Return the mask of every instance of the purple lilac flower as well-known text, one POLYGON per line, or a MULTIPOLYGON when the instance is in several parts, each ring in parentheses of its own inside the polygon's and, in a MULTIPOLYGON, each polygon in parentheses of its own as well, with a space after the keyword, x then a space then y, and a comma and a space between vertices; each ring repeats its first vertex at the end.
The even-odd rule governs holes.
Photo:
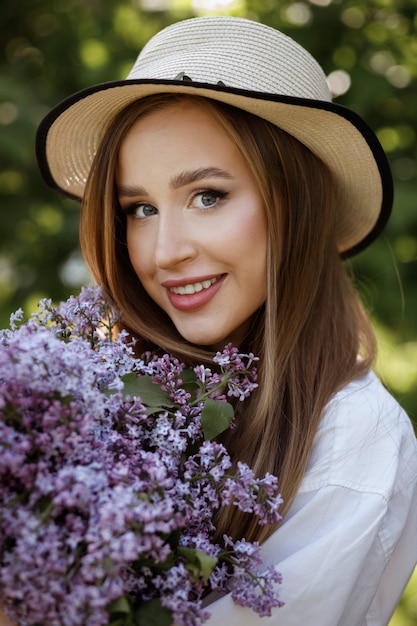
POLYGON ((254 512, 258 518, 260 524, 268 524, 280 521, 281 517, 278 512, 279 507, 282 503, 282 499, 279 493, 277 493, 278 481, 276 477, 270 474, 266 474, 264 478, 260 479, 255 478, 252 470, 245 464, 238 462, 236 474, 232 477, 225 480, 222 493, 222 502, 224 505, 232 503, 241 510, 248 513, 254 512))
POLYGON ((255 356, 241 354, 230 345, 215 357, 216 373, 201 365, 190 371, 170 355, 136 357, 127 333, 115 333, 119 315, 105 301, 100 290, 89 288, 55 308, 49 300, 41 301, 39 312, 24 323, 20 311, 12 317, 10 329, 0 332, 0 603, 21 626, 80 626, 111 625, 115 603, 125 599, 126 623, 136 624, 130 610, 140 611, 155 601, 158 610, 169 612, 178 626, 198 626, 208 615, 202 604, 204 593, 217 589, 232 593, 235 601, 264 615, 280 603, 278 596, 279 574, 262 568, 257 545, 224 539, 223 545, 213 542, 213 512, 227 503, 254 514, 261 523, 277 523, 281 501, 273 475, 256 480, 249 468, 239 463, 236 475, 230 476, 231 460, 223 445, 204 439, 201 417, 207 399, 225 402, 230 395, 244 400, 256 386, 255 356), (146 388, 139 383, 149 377, 161 391, 161 405, 146 404, 146 388))

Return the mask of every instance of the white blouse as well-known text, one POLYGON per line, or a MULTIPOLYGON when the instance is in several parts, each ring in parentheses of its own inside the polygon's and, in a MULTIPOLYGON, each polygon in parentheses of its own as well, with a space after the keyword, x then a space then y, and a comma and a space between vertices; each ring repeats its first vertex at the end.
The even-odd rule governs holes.
POLYGON ((228 594, 206 606, 211 615, 205 626, 384 626, 388 623, 417 561, 417 444, 410 420, 372 372, 358 381, 352 382, 334 396, 326 410, 317 433, 306 473, 295 501, 281 526, 262 546, 265 564, 274 564, 283 576, 281 597, 286 606, 273 611, 273 616, 260 618, 252 610, 236 606, 228 594))

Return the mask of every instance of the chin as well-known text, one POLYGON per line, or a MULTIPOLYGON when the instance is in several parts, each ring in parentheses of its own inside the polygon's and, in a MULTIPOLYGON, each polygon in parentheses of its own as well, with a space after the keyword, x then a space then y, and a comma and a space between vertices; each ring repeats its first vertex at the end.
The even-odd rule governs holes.
POLYGON ((207 337, 205 334, 204 337, 197 337, 188 335, 182 335, 185 340, 190 344, 202 350, 215 352, 222 351, 225 346, 231 341, 227 338, 207 337))

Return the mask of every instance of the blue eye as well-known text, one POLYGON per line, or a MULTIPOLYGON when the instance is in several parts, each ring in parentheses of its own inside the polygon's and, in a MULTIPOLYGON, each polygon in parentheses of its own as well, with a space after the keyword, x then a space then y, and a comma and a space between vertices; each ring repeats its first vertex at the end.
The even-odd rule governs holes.
POLYGON ((128 214, 133 216, 139 219, 143 219, 157 214, 158 212, 157 208, 149 204, 144 203, 142 204, 135 204, 130 207, 127 212, 128 214))
POLYGON ((213 208, 217 204, 220 199, 224 198, 227 194, 226 192, 215 190, 206 190, 196 194, 193 198, 192 205, 198 208, 204 209, 213 208))
POLYGON ((153 205, 143 204, 144 205, 140 205, 137 209, 137 214, 142 214, 139 216, 147 217, 151 215, 157 214, 157 210, 153 205))

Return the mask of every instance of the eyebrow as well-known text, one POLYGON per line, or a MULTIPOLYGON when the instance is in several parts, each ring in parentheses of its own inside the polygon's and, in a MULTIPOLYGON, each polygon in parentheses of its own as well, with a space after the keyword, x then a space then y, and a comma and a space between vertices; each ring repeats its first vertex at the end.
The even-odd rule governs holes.
POLYGON ((206 178, 214 178, 233 179, 232 175, 226 171, 215 167, 209 167, 205 168, 200 168, 183 172, 173 177, 170 182, 170 186, 175 189, 185 186, 206 178))
MULTIPOLYGON (((207 178, 220 178, 228 180, 232 180, 234 177, 228 172, 219 168, 213 167, 207 167, 205 168, 198 168, 194 170, 188 170, 180 173, 172 177, 170 181, 170 186, 173 190, 179 188, 207 178)), ((119 185, 117 188, 118 195, 126 198, 144 195, 148 194, 145 188, 141 186, 129 185, 119 185)))

